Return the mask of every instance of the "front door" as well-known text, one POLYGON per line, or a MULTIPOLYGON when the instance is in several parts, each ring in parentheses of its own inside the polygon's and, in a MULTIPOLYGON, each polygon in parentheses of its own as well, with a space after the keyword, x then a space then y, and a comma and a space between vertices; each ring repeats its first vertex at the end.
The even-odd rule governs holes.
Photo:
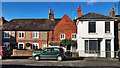
POLYGON ((111 40, 106 40, 106 58, 111 58, 111 40))

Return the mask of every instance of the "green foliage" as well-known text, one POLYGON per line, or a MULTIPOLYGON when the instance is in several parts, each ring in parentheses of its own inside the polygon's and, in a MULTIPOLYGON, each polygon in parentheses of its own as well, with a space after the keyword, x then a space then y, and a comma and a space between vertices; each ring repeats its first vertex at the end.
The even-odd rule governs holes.
POLYGON ((26 43, 26 47, 30 47, 32 45, 30 43, 26 43))
POLYGON ((43 47, 42 50, 46 49, 48 47, 43 47))
POLYGON ((69 39, 64 39, 63 41, 62 39, 61 45, 65 47, 74 45, 75 43, 75 42, 69 39))
POLYGON ((59 43, 57 42, 50 42, 49 45, 54 46, 59 46, 59 43))

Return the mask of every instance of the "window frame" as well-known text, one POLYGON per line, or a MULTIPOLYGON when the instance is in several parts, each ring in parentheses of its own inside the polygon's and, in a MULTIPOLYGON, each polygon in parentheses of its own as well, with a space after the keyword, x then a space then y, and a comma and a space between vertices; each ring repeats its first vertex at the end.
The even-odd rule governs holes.
POLYGON ((39 32, 35 31, 33 31, 32 34, 32 38, 39 38, 39 32), (33 37, 33 34, 35 34, 35 37, 33 37))
POLYGON ((77 40, 77 34, 76 33, 72 33, 71 36, 72 40, 77 40), (76 38, 75 39, 75 37, 76 37, 76 38))
POLYGON ((84 42, 85 43, 85 47, 84 48, 85 48, 85 53, 93 54, 93 53, 101 53, 99 52, 100 50, 99 40, 84 40, 84 41, 87 41, 87 43, 86 42, 84 42), (90 41, 96 41, 96 45, 94 46, 93 45, 90 45, 90 41), (90 49, 91 48, 91 46, 93 47, 96 47, 94 51, 92 47, 92 50, 90 49), (86 45, 87 44, 87 45, 86 45), (86 46, 87 46, 87 47, 86 46), (95 51, 95 52, 94 52, 95 51))
POLYGON ((60 36, 60 40, 64 40, 66 37, 64 36, 67 36, 63 33, 61 33, 60 36))
POLYGON ((5 38, 10 38, 10 31, 4 31, 4 39, 5 38), (7 32, 8 36, 6 35, 5 35, 7 32), (6 36, 7 36, 8 37, 6 37, 6 36))
POLYGON ((96 22, 93 21, 93 22, 90 21, 88 25, 88 33, 96 33, 96 22), (94 27, 93 28, 93 26, 94 26, 94 27), (93 31, 93 29, 94 29, 94 30, 93 31))
POLYGON ((21 38, 24 38, 25 36, 25 32, 23 31, 19 31, 18 33, 18 37, 21 38), (21 34, 21 37, 20 36, 21 34))
POLYGON ((105 22, 105 33, 111 33, 110 26, 110 22, 105 22), (107 25, 108 27, 106 27, 107 25), (109 26, 108 25, 109 23, 109 26))
POLYGON ((4 46, 6 47, 10 47, 10 42, 4 42, 4 46), (7 45, 8 46, 5 45, 6 43, 7 45))
POLYGON ((18 49, 20 49, 19 45, 20 47, 20 44, 23 44, 23 48, 21 49, 24 49, 24 45, 26 45, 22 42, 19 42, 18 45, 18 49))
POLYGON ((35 50, 39 49, 39 43, 32 43, 32 47, 30 48, 33 50, 35 50), (35 44, 35 49, 33 49, 33 44, 35 44), (38 45, 36 45, 36 44, 37 44, 38 45), (37 49, 36 47, 37 46, 37 49))

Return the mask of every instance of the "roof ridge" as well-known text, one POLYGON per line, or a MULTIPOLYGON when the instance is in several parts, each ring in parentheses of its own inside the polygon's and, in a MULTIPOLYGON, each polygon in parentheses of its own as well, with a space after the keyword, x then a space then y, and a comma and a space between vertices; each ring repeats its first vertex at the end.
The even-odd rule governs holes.
POLYGON ((111 17, 103 14, 101 14, 97 12, 93 12, 93 13, 105 16, 109 17, 111 17))
POLYGON ((90 12, 84 15, 77 19, 114 19, 112 17, 102 14, 95 12, 90 12))
POLYGON ((19 19, 17 20, 22 19, 49 19, 47 18, 15 18, 11 20, 16 20, 19 19))

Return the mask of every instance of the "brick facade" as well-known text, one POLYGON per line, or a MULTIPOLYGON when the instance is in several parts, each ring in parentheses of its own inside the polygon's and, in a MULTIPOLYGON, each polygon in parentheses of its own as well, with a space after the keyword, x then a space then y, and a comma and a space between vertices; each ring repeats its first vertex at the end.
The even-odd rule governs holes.
MULTIPOLYGON (((3 42, 9 42, 11 46, 12 45, 16 47, 18 46, 18 43, 24 43, 24 49, 26 49, 25 43, 26 44, 28 41, 30 44, 34 43, 38 43, 39 47, 38 50, 40 47, 41 49, 43 44, 47 44, 47 32, 43 32, 39 31, 39 38, 32 38, 32 32, 34 31, 21 31, 24 32, 24 38, 19 38, 18 33, 20 32, 18 31, 9 31, 10 33, 10 38, 4 38, 4 32, 3 34, 2 38, 3 36, 3 42)), ((4 46, 4 43, 3 44, 4 46)))
MULTIPOLYGON (((61 42, 62 40, 60 38, 60 34, 65 34, 65 39, 68 39, 74 40, 72 39, 72 34, 77 34, 77 28, 75 23, 65 14, 62 18, 63 19, 57 19, 53 18, 55 16, 51 16, 52 15, 54 15, 53 11, 51 9, 51 13, 49 14, 52 18, 48 19, 14 19, 9 22, 10 23, 12 24, 4 24, 3 33, 4 31, 8 31, 10 32, 9 36, 10 34, 10 38, 4 38, 4 32, 3 35, 3 42, 9 42, 11 47, 11 45, 12 45, 19 49, 19 46, 22 46, 22 48, 26 49, 26 43, 28 43, 38 45, 38 49, 44 47, 42 46, 46 46, 50 43, 49 42, 53 41, 56 42, 61 42), (33 38, 33 33, 31 32, 39 32, 39 35, 38 33, 36 34, 40 36, 36 38, 33 38), (21 35, 24 35, 24 37, 19 37, 19 32, 21 32, 20 36, 21 35)), ((77 40, 75 39, 74 39, 75 42, 77 40)), ((1 44, 4 45, 4 44, 5 43, 1 44)))
POLYGON ((77 31, 76 33, 77 29, 77 28, 74 22, 65 14, 59 23, 55 26, 54 31, 50 31, 49 33, 50 37, 49 35, 49 41, 52 41, 52 39, 56 42, 60 42, 63 40, 60 40, 60 34, 65 34, 65 38, 68 39, 72 39, 72 34, 75 33, 76 35, 77 31))

